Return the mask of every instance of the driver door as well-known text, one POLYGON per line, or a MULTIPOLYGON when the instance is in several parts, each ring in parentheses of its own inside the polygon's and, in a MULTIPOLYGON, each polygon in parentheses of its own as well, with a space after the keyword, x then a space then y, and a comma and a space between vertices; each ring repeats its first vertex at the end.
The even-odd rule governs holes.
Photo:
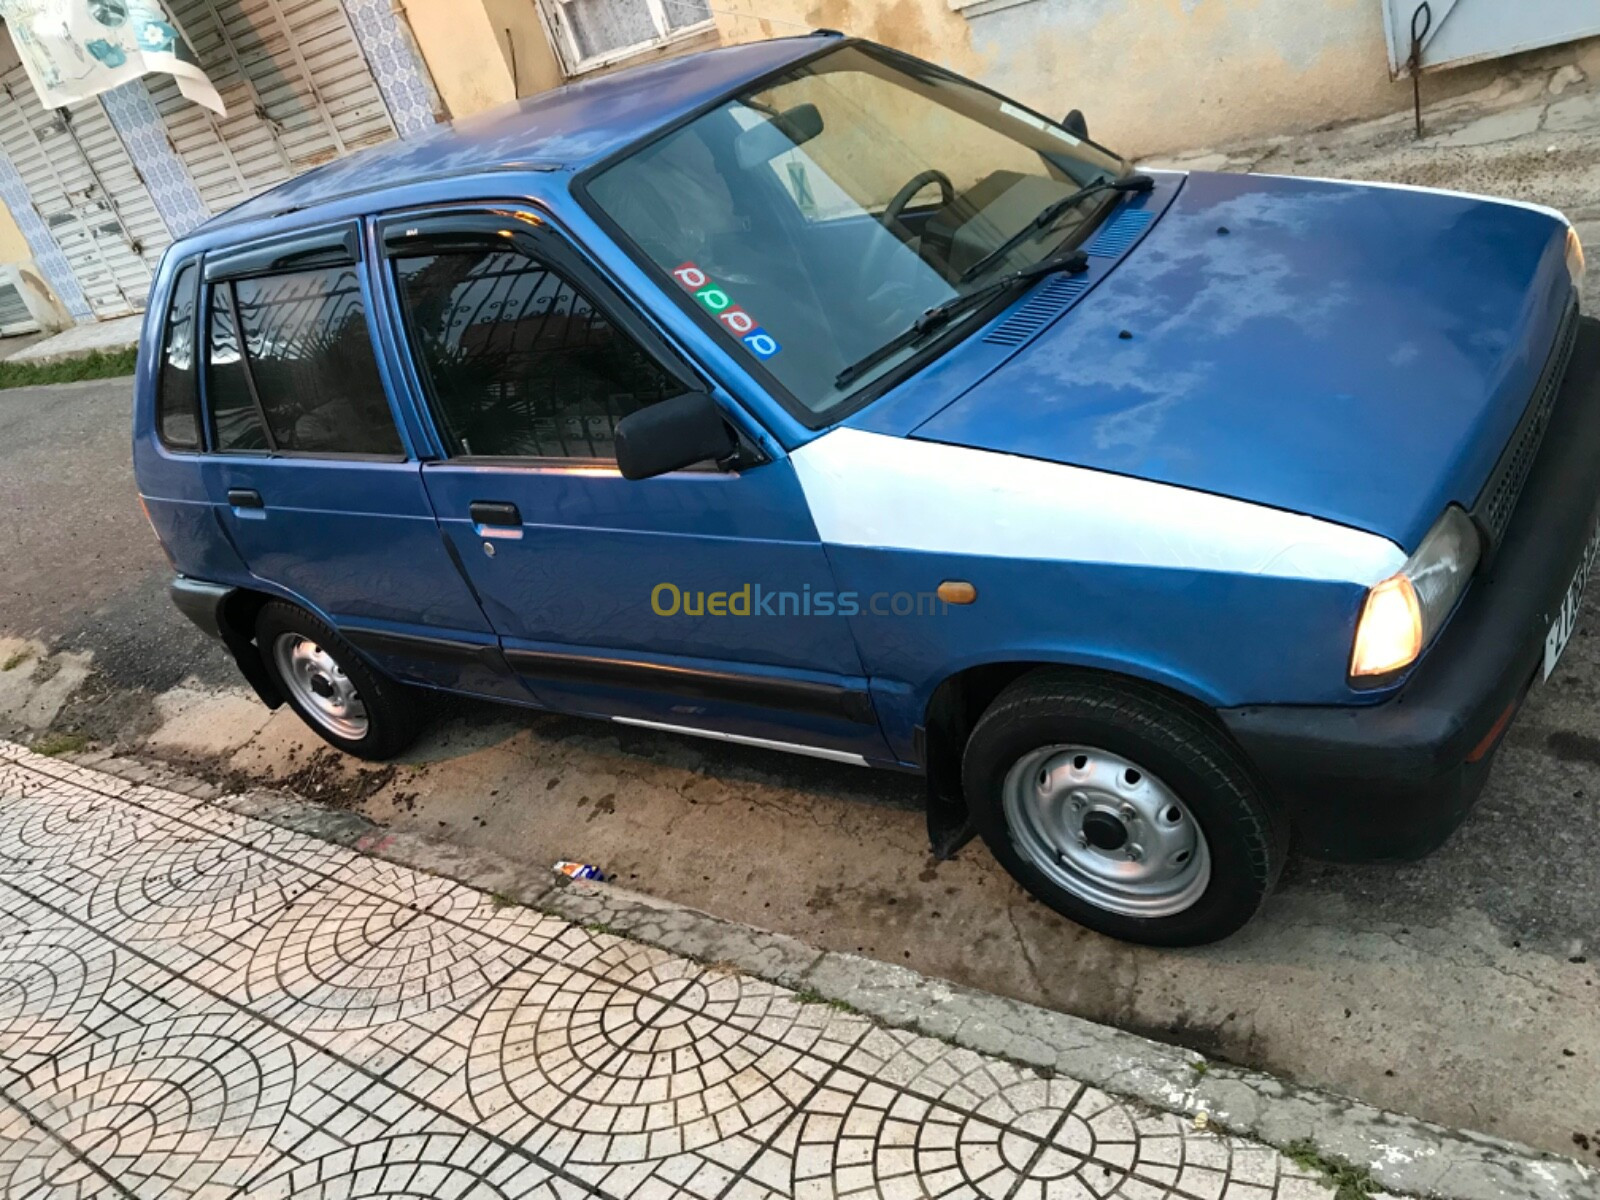
POLYGON ((624 480, 614 466, 616 422, 639 407, 707 384, 549 228, 490 212, 408 215, 380 227, 385 280, 442 453, 421 472, 438 518, 502 643, 506 658, 545 704, 564 710, 851 760, 888 759, 847 619, 813 601, 836 586, 797 480, 786 458, 727 473, 708 466, 641 481, 624 480))

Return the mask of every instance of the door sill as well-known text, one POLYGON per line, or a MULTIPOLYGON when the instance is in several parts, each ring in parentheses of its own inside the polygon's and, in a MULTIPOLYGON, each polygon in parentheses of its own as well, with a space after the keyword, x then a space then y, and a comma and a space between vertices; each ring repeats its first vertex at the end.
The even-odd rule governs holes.
POLYGON ((827 748, 723 732, 636 718, 613 716, 612 721, 626 725, 682 734, 731 743, 863 766, 870 766, 868 760, 860 754, 827 748))

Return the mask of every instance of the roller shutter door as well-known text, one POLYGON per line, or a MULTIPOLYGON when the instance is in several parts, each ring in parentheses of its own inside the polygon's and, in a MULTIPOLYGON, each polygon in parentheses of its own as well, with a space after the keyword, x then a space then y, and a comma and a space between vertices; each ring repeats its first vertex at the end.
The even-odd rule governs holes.
POLYGON ((224 118, 184 99, 169 76, 148 76, 145 81, 176 150, 185 163, 211 213, 217 213, 296 174, 363 147, 395 137, 397 132, 340 0, 169 0, 168 6, 228 108, 224 118))
POLYGON ((56 239, 97 318, 121 316, 143 308, 155 266, 171 237, 130 157, 97 99, 62 110, 44 110, 20 63, 0 76, 0 146, 22 177, 34 208, 56 239))

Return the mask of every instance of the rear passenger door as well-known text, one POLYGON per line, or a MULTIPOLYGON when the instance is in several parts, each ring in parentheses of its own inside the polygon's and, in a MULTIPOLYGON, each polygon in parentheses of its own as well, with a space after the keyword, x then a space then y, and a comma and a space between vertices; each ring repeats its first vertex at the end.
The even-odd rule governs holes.
POLYGON ((355 644, 400 678, 527 701, 529 693, 506 669, 492 629, 443 541, 415 461, 398 429, 374 351, 358 226, 351 223, 205 261, 202 306, 206 353, 202 381, 210 453, 204 459, 208 495, 222 526, 253 575, 322 612, 355 644))

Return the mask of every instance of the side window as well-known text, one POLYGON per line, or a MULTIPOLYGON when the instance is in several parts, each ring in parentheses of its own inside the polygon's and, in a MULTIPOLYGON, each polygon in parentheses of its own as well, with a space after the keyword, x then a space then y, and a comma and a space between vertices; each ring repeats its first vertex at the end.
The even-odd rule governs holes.
POLYGON ((395 261, 400 295, 408 316, 421 370, 451 454, 612 461, 616 423, 631 413, 685 389, 568 281, 548 267, 518 252, 479 251, 409 257, 395 261))
POLYGON ((343 266, 213 284, 211 294, 208 390, 219 449, 374 455, 398 455, 403 452, 373 355, 356 268, 343 266))
POLYGON ((196 265, 192 263, 181 268, 176 278, 167 315, 157 387, 157 427, 161 441, 172 449, 195 450, 200 446, 196 376, 196 265))

